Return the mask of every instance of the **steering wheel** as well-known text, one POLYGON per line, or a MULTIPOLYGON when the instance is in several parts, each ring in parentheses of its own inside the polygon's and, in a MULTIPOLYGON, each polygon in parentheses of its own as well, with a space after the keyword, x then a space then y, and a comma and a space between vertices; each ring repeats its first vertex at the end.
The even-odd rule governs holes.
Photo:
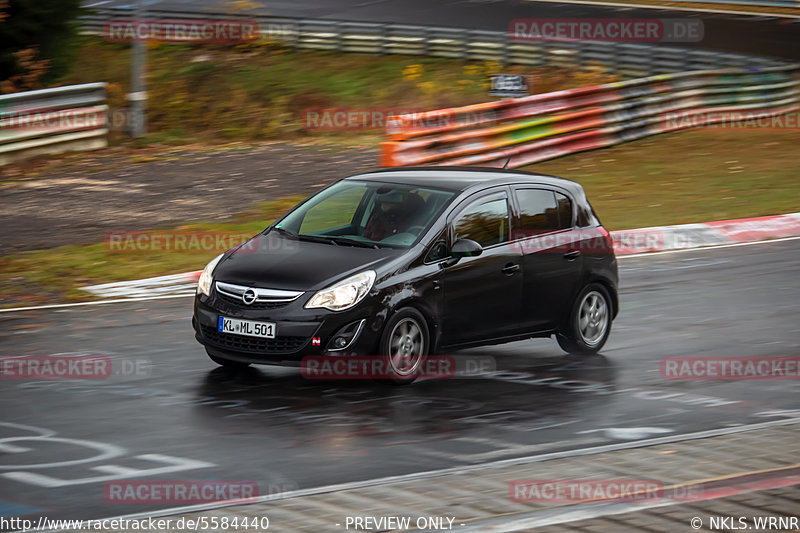
POLYGON ((406 229, 405 232, 411 233, 415 235, 419 235, 419 233, 425 229, 425 226, 421 225, 413 225, 406 229))

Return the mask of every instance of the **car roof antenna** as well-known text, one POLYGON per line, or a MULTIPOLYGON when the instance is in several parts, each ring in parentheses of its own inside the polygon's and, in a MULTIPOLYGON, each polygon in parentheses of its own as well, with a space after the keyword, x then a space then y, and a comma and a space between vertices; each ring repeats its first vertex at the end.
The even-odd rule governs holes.
POLYGON ((511 159, 511 156, 509 156, 502 168, 503 169, 507 169, 511 159))

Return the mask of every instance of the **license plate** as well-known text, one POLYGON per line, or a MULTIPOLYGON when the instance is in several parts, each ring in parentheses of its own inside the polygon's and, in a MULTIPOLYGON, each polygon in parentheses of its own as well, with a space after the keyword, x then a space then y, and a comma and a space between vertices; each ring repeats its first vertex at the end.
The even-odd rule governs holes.
POLYGON ((218 331, 226 333, 263 338, 274 339, 276 334, 276 326, 274 323, 250 321, 224 317, 220 316, 218 320, 218 331))

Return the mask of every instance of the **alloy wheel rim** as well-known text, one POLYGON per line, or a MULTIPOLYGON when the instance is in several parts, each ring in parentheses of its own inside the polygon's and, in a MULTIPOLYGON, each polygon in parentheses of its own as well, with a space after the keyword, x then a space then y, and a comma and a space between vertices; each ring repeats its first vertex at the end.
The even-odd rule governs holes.
POLYGON ((420 365, 424 351, 424 341, 422 329, 418 323, 413 318, 404 318, 395 325, 389 337, 389 362, 394 373, 401 376, 407 376, 415 372, 420 365))
POLYGON ((596 346, 604 337, 608 328, 608 306, 605 297, 597 291, 590 291, 584 297, 579 308, 578 326, 579 332, 584 343, 591 347, 596 346))

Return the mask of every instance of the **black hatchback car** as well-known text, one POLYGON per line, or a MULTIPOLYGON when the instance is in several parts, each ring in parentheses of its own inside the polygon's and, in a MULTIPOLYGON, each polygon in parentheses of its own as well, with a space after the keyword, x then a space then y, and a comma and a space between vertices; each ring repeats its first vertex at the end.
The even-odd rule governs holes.
POLYGON ((198 339, 214 362, 227 366, 258 364, 298 365, 307 356, 338 358, 359 355, 383 358, 393 381, 411 381, 428 355, 461 348, 555 335, 561 347, 569 353, 593 354, 600 350, 609 336, 612 320, 618 312, 617 267, 610 235, 600 224, 579 184, 568 180, 518 171, 462 167, 410 167, 374 171, 340 180, 311 196, 255 237, 209 262, 200 276, 194 307, 193 325, 198 339))

